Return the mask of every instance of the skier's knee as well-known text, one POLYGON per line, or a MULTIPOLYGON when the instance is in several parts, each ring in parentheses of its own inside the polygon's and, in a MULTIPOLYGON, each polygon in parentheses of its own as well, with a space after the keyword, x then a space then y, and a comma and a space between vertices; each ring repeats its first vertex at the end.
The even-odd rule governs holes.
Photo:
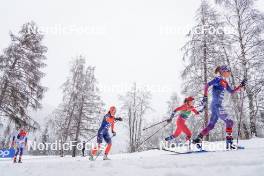
POLYGON ((229 119, 227 119, 226 122, 226 127, 228 128, 232 128, 234 123, 233 120, 229 119))
POLYGON ((215 125, 214 123, 209 123, 207 127, 209 131, 213 129, 215 125))

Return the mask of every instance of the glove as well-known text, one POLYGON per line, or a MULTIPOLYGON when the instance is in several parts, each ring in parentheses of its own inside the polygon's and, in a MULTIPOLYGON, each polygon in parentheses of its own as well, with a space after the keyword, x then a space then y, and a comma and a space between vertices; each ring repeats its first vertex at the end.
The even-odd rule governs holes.
POLYGON ((167 120, 167 123, 171 123, 172 122, 172 118, 171 118, 167 120))
POLYGON ((112 131, 113 136, 116 136, 116 132, 114 131, 112 131))
POLYGON ((208 101, 208 97, 206 96, 204 96, 202 100, 202 105, 206 105, 208 101))
POLYGON ((122 121, 124 120, 120 117, 116 118, 115 117, 115 121, 122 121))
POLYGON ((175 114, 175 110, 174 113, 173 111, 170 117, 170 119, 174 118, 175 114))
POLYGON ((202 109, 197 112, 201 113, 205 110, 203 109, 202 109))
POLYGON ((240 87, 245 87, 247 83, 247 79, 243 79, 241 83, 240 82, 240 87))

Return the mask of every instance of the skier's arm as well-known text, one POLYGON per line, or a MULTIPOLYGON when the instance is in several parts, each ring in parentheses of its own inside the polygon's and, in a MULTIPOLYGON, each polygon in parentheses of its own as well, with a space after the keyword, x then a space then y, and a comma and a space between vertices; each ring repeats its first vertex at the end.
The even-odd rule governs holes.
POLYGON ((187 105, 183 105, 179 107, 174 110, 174 112, 182 111, 187 109, 186 106, 187 105))
POLYGON ((227 88, 226 89, 229 93, 233 94, 239 91, 240 91, 241 87, 242 86, 238 86, 233 89, 227 84, 227 88))
POLYGON ((28 138, 26 136, 25 141, 25 147, 27 147, 28 138))
POLYGON ((227 84, 227 91, 232 94, 238 92, 240 89, 241 91, 241 88, 245 87, 247 83, 247 79, 243 79, 239 86, 238 86, 233 89, 227 84))
POLYGON ((167 119, 168 124, 169 123, 173 121, 172 120, 175 116, 175 114, 179 111, 185 110, 187 108, 185 107, 187 106, 183 105, 179 107, 174 110, 171 115, 169 119, 167 119))
POLYGON ((111 125, 111 126, 112 133, 116 132, 114 130, 115 124, 114 120, 111 125))
POLYGON ((13 136, 11 146, 13 148, 15 144, 15 138, 17 137, 13 136))
POLYGON ((195 115, 199 115, 200 113, 194 108, 193 107, 192 111, 195 115))
POLYGON ((172 113, 170 118, 172 119, 178 111, 186 110, 186 105, 182 105, 182 106, 176 108, 172 113))

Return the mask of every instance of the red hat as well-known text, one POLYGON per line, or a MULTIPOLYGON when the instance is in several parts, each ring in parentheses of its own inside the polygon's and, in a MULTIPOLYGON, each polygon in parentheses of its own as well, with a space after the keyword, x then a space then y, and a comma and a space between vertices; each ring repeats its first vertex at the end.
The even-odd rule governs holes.
POLYGON ((184 102, 186 103, 194 100, 195 99, 191 96, 186 98, 185 98, 184 102))
POLYGON ((27 132, 23 130, 22 129, 19 133, 19 135, 24 137, 25 136, 27 135, 27 132))

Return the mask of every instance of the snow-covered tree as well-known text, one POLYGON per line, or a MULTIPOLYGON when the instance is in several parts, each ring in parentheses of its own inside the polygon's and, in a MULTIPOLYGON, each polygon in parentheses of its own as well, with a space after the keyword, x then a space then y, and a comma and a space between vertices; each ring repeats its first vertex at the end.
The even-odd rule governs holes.
MULTIPOLYGON (((38 123, 31 118, 29 114, 29 110, 38 110, 41 106, 41 101, 45 92, 46 88, 41 84, 41 79, 45 76, 41 69, 45 67, 45 63, 46 57, 47 47, 42 44, 43 38, 44 36, 39 32, 38 28, 34 22, 30 22, 23 25, 17 36, 16 34, 10 33, 11 41, 10 46, 6 48, 0 58, 0 112, 3 118, 8 118, 13 123, 17 126, 26 126, 32 129, 36 129, 39 128, 38 123)), ((6 127, 5 133, 8 133, 9 129, 9 124, 6 127)))
MULTIPOLYGON (((75 141, 75 144, 84 140, 88 138, 96 132, 96 128, 98 127, 98 123, 101 116, 101 112, 103 111, 103 104, 101 100, 99 95, 99 91, 97 87, 97 82, 95 78, 94 72, 95 68, 90 66, 86 67, 85 63, 85 59, 83 56, 79 56, 74 60, 71 68, 70 75, 67 79, 63 86, 63 101, 56 110, 54 115, 55 119, 55 123, 57 126, 58 136, 61 140, 63 144, 69 140, 75 141)), ((72 156, 75 157, 76 155, 76 146, 73 147, 72 156)), ((61 154, 63 156, 63 150, 61 154)))
POLYGON ((150 92, 149 92, 145 90, 141 90, 137 88, 136 84, 135 82, 131 90, 129 91, 124 95, 120 97, 120 99, 122 103, 122 110, 124 111, 125 115, 124 120, 128 121, 129 135, 129 151, 131 152, 135 152, 140 150, 143 148, 140 148, 142 144, 141 143, 143 139, 142 130, 144 123, 144 117, 149 109, 150 109, 150 101, 151 97, 150 92))
MULTIPOLYGON (((241 108, 249 111, 242 112, 249 117, 250 125, 250 131, 253 136, 253 134, 257 135, 256 124, 256 117, 258 113, 258 109, 256 105, 258 100, 258 96, 263 92, 263 61, 264 57, 263 53, 264 37, 263 39, 264 16, 261 12, 254 8, 254 4, 255 0, 216 0, 216 4, 221 4, 226 12, 225 16, 229 29, 228 33, 232 47, 231 56, 231 63, 233 66, 233 73, 236 80, 241 81, 241 79, 245 78, 249 81, 246 87, 246 100, 241 97, 241 101, 247 102, 248 106, 241 108)), ((245 118, 243 115, 243 121, 245 118)))
MULTIPOLYGON (((223 30, 223 24, 220 20, 220 16, 210 5, 206 0, 202 0, 199 8, 196 13, 196 17, 195 18, 196 24, 191 30, 187 36, 188 40, 183 48, 184 54, 183 60, 188 62, 182 74, 182 77, 184 81, 183 87, 184 85, 183 93, 186 95, 199 96, 201 97, 203 93, 204 85, 214 77, 213 73, 217 65, 221 65, 224 61, 222 57, 222 53, 221 42, 220 38, 224 35, 223 30)), ((208 104, 205 109, 204 125, 207 125, 208 121, 208 104)))

